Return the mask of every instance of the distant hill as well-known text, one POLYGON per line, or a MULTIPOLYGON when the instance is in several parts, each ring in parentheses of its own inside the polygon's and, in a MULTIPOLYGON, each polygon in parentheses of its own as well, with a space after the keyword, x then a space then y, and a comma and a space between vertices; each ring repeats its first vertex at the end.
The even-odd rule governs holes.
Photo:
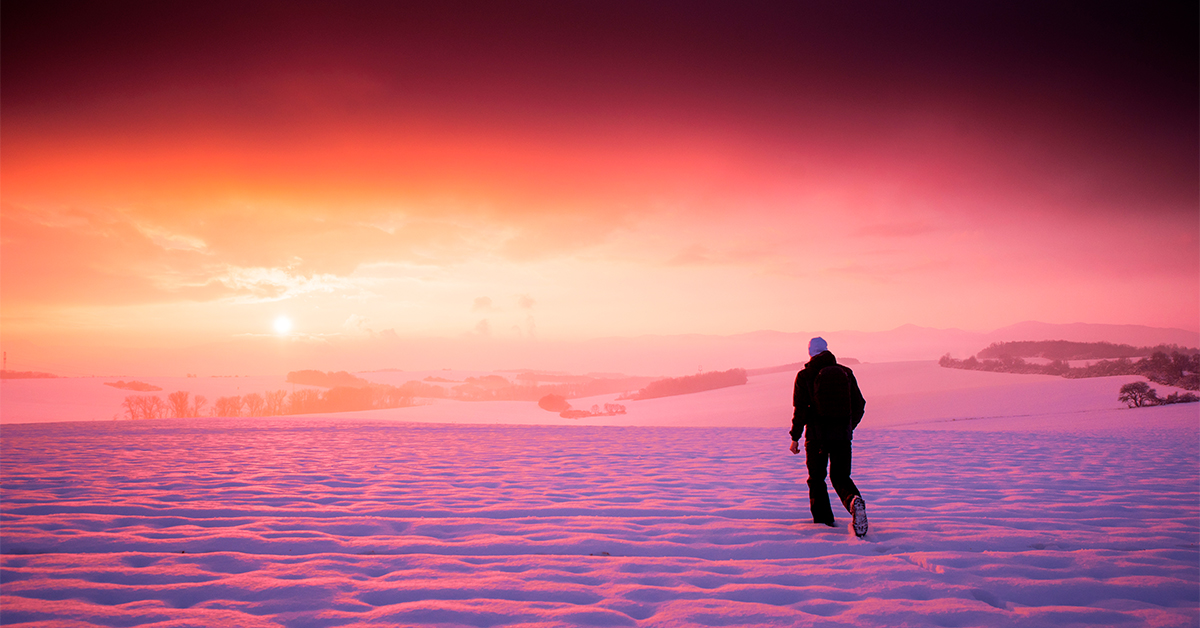
POLYGON ((1025 358, 1041 358, 1053 360, 1084 360, 1129 358, 1149 356, 1157 352, 1167 354, 1178 352, 1190 355, 1200 350, 1180 347, 1176 345, 1160 345, 1149 347, 1138 347, 1126 344, 1115 344, 1108 342, 1075 342, 1060 340, 1046 340, 1042 341, 1018 341, 994 343, 976 354, 977 359, 1001 358, 1005 356, 1025 358))
POLYGON ((0 379, 33 379, 56 378, 59 376, 50 373, 30 371, 22 371, 0 370, 0 379))
POLYGON ((796 332, 761 331, 727 336, 693 334, 603 338, 580 343, 577 356, 591 358, 590 364, 605 365, 636 372, 687 373, 702 367, 706 370, 723 370, 747 364, 801 364, 808 359, 807 344, 813 336, 822 336, 836 356, 853 356, 865 362, 885 362, 919 360, 936 360, 948 353, 957 356, 973 355, 995 342, 1057 340, 1080 342, 1105 342, 1138 346, 1177 345, 1181 347, 1200 347, 1200 333, 1186 330, 1127 325, 1055 324, 1027 322, 987 332, 975 332, 958 329, 943 329, 906 325, 889 330, 872 332, 819 330, 796 332))
POLYGON ((1175 345, 1200 348, 1200 332, 1132 325, 1054 324, 1026 322, 990 331, 971 331, 906 325, 883 331, 813 329, 789 332, 761 331, 731 335, 683 334, 603 337, 584 340, 514 338, 357 336, 332 338, 326 343, 297 343, 286 352, 276 350, 277 339, 256 336, 152 354, 133 349, 120 353, 114 362, 101 365, 82 363, 69 367, 76 372, 131 373, 140 368, 142 373, 200 372, 287 373, 304 365, 321 364, 349 371, 396 367, 425 376, 452 367, 457 371, 494 371, 519 367, 539 377, 554 372, 579 373, 613 372, 655 378, 751 366, 784 365, 806 361, 808 340, 819 335, 826 339, 835 356, 852 356, 866 363, 924 360, 935 361, 947 353, 958 359, 973 355, 995 342, 1057 340, 1077 342, 1106 342, 1136 346, 1175 345))
POLYGON ((1024 340, 1063 340, 1077 342, 1105 342, 1143 347, 1151 347, 1159 345, 1177 345, 1181 347, 1194 348, 1200 347, 1200 332, 1171 328, 1162 328, 1134 325, 1114 325, 1075 323, 1069 324, 1050 324, 1033 321, 1027 321, 998 329, 985 335, 989 342, 1024 340))
POLYGON ((747 384, 747 372, 743 369, 738 368, 720 372, 710 372, 675 378, 668 378, 652 381, 636 393, 619 397, 619 399, 641 400, 695 393, 721 388, 747 384))
POLYGON ((286 382, 291 383, 329 388, 340 387, 352 387, 359 388, 368 387, 371 383, 345 371, 335 372, 324 372, 316 370, 302 370, 287 373, 286 382))
MULTIPOLYGON (((782 372, 797 372, 803 369, 807 361, 796 362, 783 365, 753 369, 747 369, 745 373, 749 376, 754 376, 770 374, 782 372)), ((854 358, 847 358, 837 357, 837 363, 848 366, 860 364, 860 361, 854 358)))
POLYGON ((138 381, 127 381, 120 380, 116 382, 104 382, 104 385, 120 389, 142 392, 149 392, 162 391, 161 387, 138 381))

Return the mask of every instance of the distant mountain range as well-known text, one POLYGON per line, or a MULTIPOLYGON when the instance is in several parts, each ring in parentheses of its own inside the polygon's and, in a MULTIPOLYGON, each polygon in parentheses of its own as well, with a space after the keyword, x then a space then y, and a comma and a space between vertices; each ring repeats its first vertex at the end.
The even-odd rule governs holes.
POLYGON ((835 356, 869 362, 935 360, 948 353, 959 359, 974 355, 995 341, 1060 340, 1152 346, 1163 344, 1200 348, 1200 332, 1131 325, 1065 324, 1023 322, 986 333, 905 325, 891 330, 871 332, 818 330, 795 332, 760 331, 726 336, 693 334, 602 338, 580 341, 550 339, 364 337, 281 345, 278 338, 245 338, 182 349, 113 351, 115 359, 102 364, 74 366, 75 375, 93 372, 150 374, 180 376, 186 373, 216 374, 282 374, 303 369, 356 372, 386 368, 409 370, 451 369, 487 372, 504 369, 559 371, 573 374, 604 372, 653 377, 677 376, 736 368, 754 370, 806 362, 809 338, 819 335, 826 339, 835 356))
POLYGON ((824 337, 835 355, 867 362, 934 360, 948 353, 959 358, 973 355, 994 342, 1024 340, 1066 340, 1078 342, 1108 342, 1138 346, 1173 344, 1188 347, 1200 347, 1200 333, 1186 330, 1131 325, 1071 324, 1051 324, 1029 321, 986 332, 972 332, 955 329, 942 329, 905 325, 891 330, 875 332, 841 331, 787 332, 763 331, 728 336, 700 335, 644 336, 629 338, 606 338, 584 342, 581 351, 603 363, 661 364, 662 372, 677 372, 687 369, 719 370, 736 367, 761 368, 807 360, 807 342, 814 336, 824 337))

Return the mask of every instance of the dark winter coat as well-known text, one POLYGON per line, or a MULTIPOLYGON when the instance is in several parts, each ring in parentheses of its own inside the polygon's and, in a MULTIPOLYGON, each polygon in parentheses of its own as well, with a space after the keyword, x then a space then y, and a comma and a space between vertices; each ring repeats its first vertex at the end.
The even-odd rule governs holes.
POLYGON ((794 412, 791 434, 792 440, 798 441, 803 433, 807 441, 835 442, 852 440, 854 430, 862 419, 865 409, 865 402, 852 371, 848 367, 837 365, 846 372, 848 378, 851 398, 851 415, 842 420, 831 420, 819 416, 813 406, 814 381, 818 372, 825 367, 837 364, 835 356, 830 351, 823 351, 811 359, 798 374, 795 381, 793 398, 794 412))

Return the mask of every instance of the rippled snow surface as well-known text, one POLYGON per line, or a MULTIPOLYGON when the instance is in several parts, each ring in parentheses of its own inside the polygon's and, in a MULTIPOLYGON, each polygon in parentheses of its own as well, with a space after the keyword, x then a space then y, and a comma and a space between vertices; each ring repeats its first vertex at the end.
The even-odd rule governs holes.
POLYGON ((2 427, 2 509, 0 623, 75 626, 351 626, 359 624, 501 626, 897 626, 1196 626, 1200 601, 1200 457, 1194 420, 1175 430, 1043 433, 1039 432, 862 431, 855 442, 855 477, 868 503, 872 531, 860 540, 847 530, 843 512, 835 529, 809 524, 803 456, 788 455, 786 429, 438 425, 320 420, 243 419, 14 425, 2 427))

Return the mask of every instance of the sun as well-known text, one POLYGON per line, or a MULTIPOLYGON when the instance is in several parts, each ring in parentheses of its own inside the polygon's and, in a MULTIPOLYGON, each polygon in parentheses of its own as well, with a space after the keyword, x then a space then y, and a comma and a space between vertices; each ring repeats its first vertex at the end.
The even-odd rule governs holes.
POLYGON ((292 328, 292 322, 287 316, 280 316, 274 320, 273 326, 276 334, 284 335, 288 334, 292 328))

